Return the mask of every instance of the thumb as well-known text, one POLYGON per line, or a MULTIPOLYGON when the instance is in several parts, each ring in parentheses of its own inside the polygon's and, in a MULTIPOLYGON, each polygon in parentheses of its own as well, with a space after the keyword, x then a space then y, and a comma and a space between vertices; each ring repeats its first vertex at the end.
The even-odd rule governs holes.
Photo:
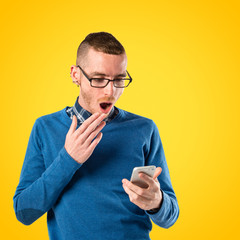
POLYGON ((160 174, 161 174, 162 170, 162 168, 161 167, 157 167, 154 174, 153 178, 155 181, 160 174))
POLYGON ((72 122, 72 123, 69 129, 68 133, 72 134, 75 130, 77 126, 77 119, 75 115, 73 115, 72 122))

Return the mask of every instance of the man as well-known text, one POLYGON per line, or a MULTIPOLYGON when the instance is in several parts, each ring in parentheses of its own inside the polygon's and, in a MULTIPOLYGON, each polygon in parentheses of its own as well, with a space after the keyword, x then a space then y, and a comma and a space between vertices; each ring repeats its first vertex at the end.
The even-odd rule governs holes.
POLYGON ((28 145, 19 183, 14 198, 14 208, 18 220, 27 225, 32 223, 46 212, 50 239, 54 240, 99 239, 148 239, 152 226, 150 219, 158 225, 164 228, 172 226, 178 218, 179 212, 177 200, 171 184, 169 173, 157 127, 152 120, 136 115, 115 107, 115 103, 132 80, 127 70, 127 57, 124 49, 118 40, 108 33, 101 32, 89 34, 81 44, 78 49, 76 65, 71 66, 71 75, 73 82, 80 86, 80 93, 73 107, 67 107, 60 111, 38 118, 33 126, 28 145), (151 165, 157 166, 154 178, 142 173, 138 175, 147 183, 148 188, 141 188, 126 179, 130 179, 133 167, 151 165))

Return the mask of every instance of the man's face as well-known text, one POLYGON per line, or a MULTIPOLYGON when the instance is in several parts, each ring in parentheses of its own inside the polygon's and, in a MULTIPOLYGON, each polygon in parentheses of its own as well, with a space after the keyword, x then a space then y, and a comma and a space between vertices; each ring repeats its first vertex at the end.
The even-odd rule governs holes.
MULTIPOLYGON (((110 81, 106 87, 102 88, 97 88, 91 87, 89 80, 85 77, 79 68, 75 69, 79 72, 79 82, 80 88, 79 103, 82 107, 88 111, 93 114, 97 112, 102 113, 109 114, 115 103, 123 92, 123 88, 117 88, 113 86, 113 82, 110 81)), ((126 54, 118 55, 113 55, 100 52, 96 51, 92 48, 90 48, 87 55, 84 60, 84 66, 81 66, 82 68, 89 78, 106 78, 111 80, 116 79, 118 75, 126 74, 127 60, 126 54)))

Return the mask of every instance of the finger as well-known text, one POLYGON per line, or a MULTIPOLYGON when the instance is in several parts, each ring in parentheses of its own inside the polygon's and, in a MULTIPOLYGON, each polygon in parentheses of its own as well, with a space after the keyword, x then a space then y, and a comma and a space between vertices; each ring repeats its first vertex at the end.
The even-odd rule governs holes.
POLYGON ((77 135, 84 134, 82 137, 84 138, 82 139, 86 139, 93 130, 94 132, 94 130, 103 120, 106 116, 107 115, 103 114, 99 115, 99 112, 97 116, 96 114, 93 118, 92 116, 88 118, 88 119, 84 121, 84 123, 80 126, 79 131, 76 131, 76 133, 77 135))
POLYGON ((103 134, 100 132, 94 140, 94 142, 93 140, 88 149, 88 150, 90 154, 94 151, 95 147, 96 147, 102 138, 103 134))
POLYGON ((129 187, 124 184, 122 185, 125 191, 129 196, 130 200, 132 199, 130 198, 136 198, 137 196, 138 195, 129 188, 129 187))
POLYGON ((137 194, 129 188, 124 184, 122 185, 125 191, 128 195, 131 202, 135 204, 141 208, 149 202, 149 199, 147 199, 137 194))
POLYGON ((123 178, 122 183, 125 185, 132 191, 139 195, 144 197, 148 199, 151 199, 151 195, 149 194, 148 190, 147 190, 136 185, 126 179, 124 179, 123 178))
POLYGON ((149 186, 152 186, 155 182, 152 177, 151 177, 144 173, 139 173, 139 177, 145 181, 149 186))
POLYGON ((82 125, 76 130, 76 134, 78 135, 85 131, 86 128, 94 121, 100 116, 100 113, 96 112, 98 113, 95 113, 92 115, 82 123, 82 125))
POLYGON ((89 135, 85 141, 86 144, 89 145, 90 145, 92 141, 99 133, 104 127, 106 124, 106 122, 102 121, 104 122, 101 122, 95 130, 89 135))
POLYGON ((91 134, 91 133, 95 131, 98 126, 99 126, 106 116, 107 115, 103 114, 101 115, 89 125, 88 125, 87 129, 86 127, 83 133, 82 131, 82 141, 86 141, 86 140, 91 134))
POLYGON ((157 177, 161 174, 162 170, 162 168, 161 167, 157 167, 154 174, 153 178, 154 180, 158 178, 157 177))
POLYGON ((72 134, 75 130, 77 126, 77 119, 75 115, 73 115, 72 122, 70 127, 68 133, 72 134))

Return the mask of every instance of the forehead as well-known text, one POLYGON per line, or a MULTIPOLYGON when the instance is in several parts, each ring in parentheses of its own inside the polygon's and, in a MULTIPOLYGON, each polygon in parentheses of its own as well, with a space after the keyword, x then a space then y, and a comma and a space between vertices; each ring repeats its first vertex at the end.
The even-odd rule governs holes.
POLYGON ((116 55, 108 54, 94 50, 93 48, 90 48, 86 56, 86 66, 85 70, 89 72, 99 72, 103 73, 107 75, 115 75, 120 74, 125 72, 127 67, 127 57, 125 53, 120 55, 116 55))

